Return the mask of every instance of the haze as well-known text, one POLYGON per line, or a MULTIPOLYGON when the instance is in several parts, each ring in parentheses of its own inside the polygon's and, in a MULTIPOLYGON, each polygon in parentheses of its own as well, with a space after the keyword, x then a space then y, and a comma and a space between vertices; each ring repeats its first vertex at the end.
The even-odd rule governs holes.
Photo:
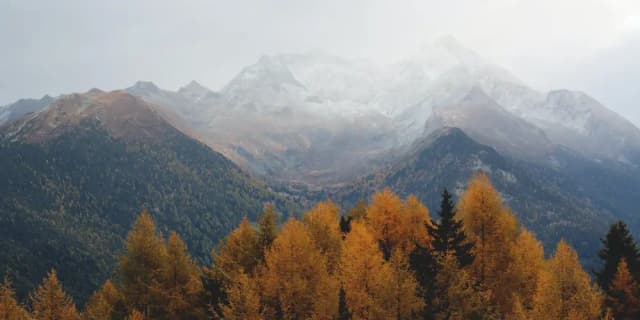
POLYGON ((175 89, 194 79, 214 89, 222 88, 242 67, 253 63, 263 54, 292 53, 318 50, 341 56, 365 58, 380 64, 387 64, 413 53, 423 44, 443 35, 450 35, 495 63, 506 67, 523 80, 539 90, 565 88, 585 91, 638 125, 640 121, 639 99, 640 65, 634 59, 640 55, 640 2, 604 0, 529 1, 507 0, 485 1, 469 0, 439 1, 245 1, 95 1, 9 1, 0 2, 0 106, 21 98, 88 90, 92 87, 115 89, 129 86, 137 80, 150 80, 165 88, 175 89))

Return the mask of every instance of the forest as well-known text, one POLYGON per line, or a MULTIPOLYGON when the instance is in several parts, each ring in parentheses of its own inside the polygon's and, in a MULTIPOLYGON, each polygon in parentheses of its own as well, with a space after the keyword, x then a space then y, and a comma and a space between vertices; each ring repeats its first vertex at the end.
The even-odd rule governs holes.
POLYGON ((599 270, 584 270, 574 249, 564 241, 560 241, 553 252, 546 253, 536 235, 521 225, 485 174, 475 174, 454 203, 454 196, 446 190, 442 192, 440 205, 434 214, 413 195, 403 199, 387 188, 375 193, 368 202, 360 201, 345 212, 330 200, 319 202, 299 218, 291 217, 282 222, 273 205, 267 204, 255 223, 246 218, 211 251, 211 265, 199 265, 190 254, 186 244, 176 232, 162 234, 157 230, 152 216, 143 209, 129 232, 124 250, 113 273, 82 307, 76 305, 53 268, 23 302, 17 298, 10 278, 6 276, 0 288, 0 320, 29 319, 45 320, 236 319, 541 319, 640 319, 640 255, 637 245, 623 221, 614 223, 602 240, 602 247, 598 254, 602 261, 599 270))

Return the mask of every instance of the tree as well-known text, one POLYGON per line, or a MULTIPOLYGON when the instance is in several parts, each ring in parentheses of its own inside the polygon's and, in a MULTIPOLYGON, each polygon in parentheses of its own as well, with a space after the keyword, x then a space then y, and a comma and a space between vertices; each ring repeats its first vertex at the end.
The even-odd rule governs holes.
POLYGON ((423 310, 425 306, 425 302, 421 298, 418 293, 418 284, 416 280, 414 272, 410 270, 407 257, 402 253, 393 254, 389 262, 392 274, 391 281, 391 287, 388 296, 393 298, 387 301, 390 305, 389 310, 393 311, 394 319, 402 320, 405 319, 415 319, 423 310))
POLYGON ((492 309, 490 301, 490 294, 476 282, 472 275, 465 269, 460 268, 457 258, 452 252, 439 258, 437 263, 441 266, 435 280, 435 289, 437 293, 434 296, 432 315, 433 319, 439 320, 450 319, 490 319, 497 318, 496 312, 492 309))
POLYGON ((9 279, 5 277, 4 281, 0 287, 0 320, 27 320, 31 319, 30 315, 17 301, 15 297, 15 292, 9 279))
POLYGON ((474 260, 473 249, 474 245, 467 237, 464 231, 463 221, 457 219, 454 205, 451 195, 445 188, 441 195, 441 200, 440 209, 438 213, 440 220, 436 222, 434 221, 427 226, 429 234, 432 240, 431 244, 433 252, 438 256, 443 256, 452 252, 457 257, 459 266, 463 268, 471 264, 474 260))
POLYGON ((205 269, 204 286, 206 297, 211 308, 215 314, 220 315, 223 311, 218 307, 226 303, 226 288, 237 282, 237 277, 241 274, 253 274, 262 257, 260 240, 258 231, 251 226, 246 216, 236 229, 231 232, 221 243, 218 249, 212 250, 212 255, 213 267, 209 269, 205 269))
POLYGON ((403 218, 408 240, 404 246, 402 253, 406 255, 413 251, 416 246, 431 247, 431 237, 427 229, 432 226, 428 208, 421 203, 416 196, 410 195, 406 200, 404 204, 404 213, 403 218))
POLYGON ((121 318, 120 314, 124 311, 122 304, 124 303, 123 299, 117 289, 110 280, 107 280, 99 291, 95 292, 89 300, 86 306, 85 311, 82 315, 82 320, 108 320, 121 318))
POLYGON ((467 232, 474 241, 474 261, 471 266, 474 275, 491 293, 492 301, 499 306, 502 313, 508 313, 512 308, 512 301, 513 295, 509 288, 508 279, 503 275, 509 271, 512 260, 510 253, 518 234, 518 222, 508 208, 503 207, 500 195, 495 189, 485 174, 476 174, 471 179, 466 190, 460 198, 457 209, 460 214, 467 232))
POLYGON ((351 232, 346 236, 341 256, 341 262, 340 277, 348 311, 351 315, 351 319, 357 320, 362 319, 385 319, 391 317, 390 311, 385 306, 390 297, 387 289, 393 277, 391 267, 385 262, 375 239, 364 223, 353 221, 351 232))
POLYGON ((619 265, 618 263, 617 271, 610 285, 605 301, 606 304, 610 309, 615 319, 623 320, 626 319, 636 319, 640 318, 640 288, 634 278, 629 271, 625 258, 621 258, 619 265))
POLYGON ((526 312, 530 312, 533 307, 531 303, 533 299, 538 281, 538 277, 544 268, 544 250, 542 245, 535 237, 532 233, 525 229, 522 229, 514 244, 510 249, 510 254, 512 258, 512 262, 504 276, 506 280, 507 290, 512 294, 510 311, 504 311, 504 315, 509 318, 513 317, 515 318, 520 316, 526 312))
POLYGON ((134 308, 126 319, 127 320, 144 320, 145 318, 144 314, 135 309, 134 308))
POLYGON ((161 298, 160 314, 167 319, 199 319, 204 318, 205 310, 200 306, 203 292, 203 285, 201 279, 201 270, 188 253, 186 244, 175 232, 171 232, 168 239, 166 248, 167 256, 166 266, 163 269, 161 283, 156 287, 160 294, 161 298))
POLYGON ((442 192, 440 207, 438 214, 440 217, 439 221, 431 221, 431 223, 425 225, 428 230, 430 239, 430 245, 426 246, 418 244, 410 256, 411 267, 416 274, 417 279, 420 286, 420 294, 427 305, 424 316, 426 318, 433 318, 434 305, 433 304, 436 293, 435 286, 435 278, 439 271, 440 265, 439 260, 448 255, 452 255, 456 257, 458 261, 459 268, 465 268, 473 262, 474 257, 472 252, 473 248, 473 243, 467 237, 464 231, 463 222, 457 219, 452 197, 446 189, 442 192))
POLYGON ((127 237, 126 247, 124 255, 120 257, 119 264, 119 273, 122 286, 122 291, 129 310, 143 310, 143 314, 149 316, 154 315, 157 310, 162 306, 157 305, 158 300, 157 293, 153 288, 163 281, 162 279, 167 260, 167 254, 165 245, 163 239, 157 235, 155 225, 151 217, 145 209, 137 219, 127 237))
POLYGON ((263 214, 259 217, 258 222, 259 227, 258 234, 259 239, 260 253, 265 252, 269 249, 272 243, 275 239, 277 235, 277 215, 275 207, 272 203, 267 203, 264 208, 263 214))
POLYGON ((597 283, 606 291, 614 277, 621 258, 625 259, 628 266, 629 270, 638 282, 640 271, 640 255, 638 247, 627 226, 624 222, 619 221, 611 225, 606 237, 602 240, 603 246, 599 253, 599 257, 603 262, 603 269, 596 273, 597 277, 597 283))
POLYGON ((246 274, 242 273, 236 278, 236 280, 228 289, 228 303, 221 306, 222 314, 224 319, 233 320, 256 320, 263 319, 260 312, 260 297, 256 283, 253 279, 249 278, 246 274))
POLYGON ((389 259, 391 254, 397 247, 402 246, 407 238, 407 235, 403 221, 403 204, 399 196, 392 192, 389 188, 385 188, 384 190, 373 195, 372 199, 367 209, 367 221, 372 231, 372 235, 376 238, 384 255, 385 259, 389 259))
POLYGON ((342 235, 338 223, 339 209, 334 203, 330 201, 322 202, 317 204, 309 211, 303 215, 303 221, 311 238, 320 250, 322 254, 326 256, 329 272, 332 273, 336 270, 339 261, 342 244, 342 235))
POLYGON ((545 268, 540 274, 533 301, 532 319, 598 319, 601 312, 602 299, 598 290, 591 285, 589 277, 582 268, 579 262, 577 252, 562 240, 558 244, 554 254, 546 264, 545 268))
POLYGON ((316 245, 303 224, 295 219, 291 219, 282 226, 281 231, 272 244, 265 256, 265 266, 260 276, 260 289, 264 297, 266 318, 296 319, 314 318, 319 319, 330 319, 337 315, 339 302, 338 297, 339 286, 337 280, 330 276, 327 266, 327 259, 316 245))
POLYGON ((77 310, 70 296, 67 295, 63 290, 58 278, 55 270, 51 270, 44 279, 42 284, 30 295, 31 306, 34 318, 40 320, 77 320, 79 317, 77 310))

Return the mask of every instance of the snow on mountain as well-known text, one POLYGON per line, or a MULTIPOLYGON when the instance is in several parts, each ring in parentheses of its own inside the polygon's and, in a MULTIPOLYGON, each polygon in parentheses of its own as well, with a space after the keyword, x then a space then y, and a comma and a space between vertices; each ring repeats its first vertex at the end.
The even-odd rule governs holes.
POLYGON ((41 99, 21 99, 11 104, 3 106, 0 106, 0 125, 12 121, 21 117, 29 113, 37 112, 42 110, 49 106, 49 105, 56 99, 48 95, 44 95, 41 99))

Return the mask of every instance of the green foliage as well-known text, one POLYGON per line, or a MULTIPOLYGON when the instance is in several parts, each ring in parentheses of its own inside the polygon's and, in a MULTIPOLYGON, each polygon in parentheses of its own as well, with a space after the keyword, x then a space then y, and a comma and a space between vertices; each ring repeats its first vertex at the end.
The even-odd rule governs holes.
POLYGON ((608 289, 615 275, 621 259, 624 258, 631 274, 637 279, 640 274, 640 253, 637 244, 633 238, 626 224, 622 220, 611 225, 606 237, 602 241, 603 247, 599 252, 599 256, 603 263, 602 269, 596 273, 597 277, 597 281, 600 287, 606 290, 608 289))
POLYGON ((167 135, 155 143, 145 143, 113 138, 96 123, 86 121, 69 132, 41 144, 28 144, 0 139, 0 221, 0 273, 10 276, 21 299, 53 265, 68 285, 67 289, 79 302, 83 302, 114 270, 117 255, 123 246, 123 240, 133 221, 142 208, 147 208, 156 221, 159 230, 164 233, 174 230, 183 236, 192 254, 201 262, 209 262, 211 247, 238 224, 245 214, 254 222, 265 202, 272 202, 283 212, 296 212, 296 207, 272 192, 263 184, 251 178, 223 156, 171 127, 166 128, 167 135))

